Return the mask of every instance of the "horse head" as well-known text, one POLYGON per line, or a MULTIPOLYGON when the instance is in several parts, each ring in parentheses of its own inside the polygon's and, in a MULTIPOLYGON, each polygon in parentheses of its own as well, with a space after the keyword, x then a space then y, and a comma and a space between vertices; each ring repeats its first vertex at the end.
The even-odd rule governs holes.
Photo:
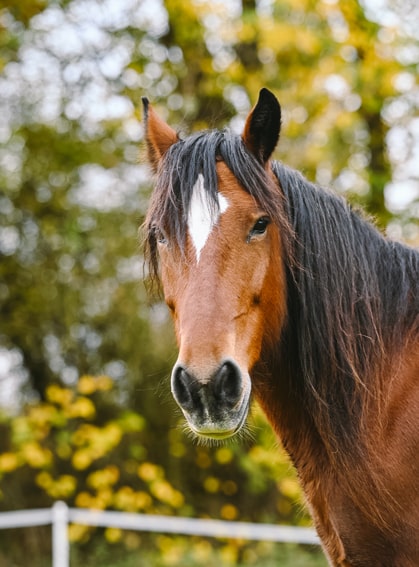
POLYGON ((146 137, 149 159, 158 178, 145 224, 149 249, 156 254, 165 299, 173 318, 179 349, 179 355, 171 376, 172 393, 195 434, 215 439, 229 438, 240 430, 247 417, 252 389, 251 372, 272 336, 278 337, 285 314, 285 300, 284 269, 282 264, 280 231, 275 220, 275 200, 280 199, 280 193, 267 164, 279 138, 281 115, 279 103, 269 91, 263 88, 256 105, 247 117, 242 137, 235 137, 227 132, 202 133, 181 141, 174 130, 162 120, 144 98, 146 137), (248 190, 253 184, 268 188, 269 199, 258 199, 257 191, 248 190), (232 172, 232 161, 242 161, 243 180, 239 180, 232 172), (253 179, 248 184, 246 176, 253 179))

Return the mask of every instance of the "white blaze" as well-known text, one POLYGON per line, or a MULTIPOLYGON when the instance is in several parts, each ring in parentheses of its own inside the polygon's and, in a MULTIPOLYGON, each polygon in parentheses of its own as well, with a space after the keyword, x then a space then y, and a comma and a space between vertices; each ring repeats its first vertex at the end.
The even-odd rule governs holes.
POLYGON ((197 262, 199 262, 201 252, 204 247, 213 228, 216 224, 220 215, 226 211, 228 207, 228 201, 222 194, 218 193, 219 212, 211 210, 207 194, 203 175, 199 174, 198 178, 194 186, 188 216, 188 230, 196 251, 197 258, 197 262))

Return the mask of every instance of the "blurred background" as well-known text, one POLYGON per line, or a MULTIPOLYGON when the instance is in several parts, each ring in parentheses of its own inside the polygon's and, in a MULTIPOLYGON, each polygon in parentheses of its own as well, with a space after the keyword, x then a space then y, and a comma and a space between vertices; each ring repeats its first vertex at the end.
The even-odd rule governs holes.
MULTIPOLYGON (((238 134, 261 86, 269 87, 280 98, 284 116, 281 140, 275 157, 303 172, 311 180, 330 187, 365 209, 392 238, 419 245, 419 135, 418 38, 419 4, 412 0, 0 0, 0 511, 49 506, 59 498, 71 506, 234 520, 311 525, 292 468, 257 407, 253 408, 249 439, 213 448, 196 445, 183 430, 183 419, 171 398, 168 378, 176 353, 170 321, 162 301, 145 293, 142 251, 136 234, 145 212, 153 180, 144 158, 140 96, 146 95, 165 119, 182 134, 201 128, 230 126, 238 134)), ((257 565, 325 566, 320 551, 287 545, 142 534, 118 530, 71 526, 72 565, 130 566, 257 565)), ((51 562, 50 527, 0 531, 0 566, 42 566, 51 562)))

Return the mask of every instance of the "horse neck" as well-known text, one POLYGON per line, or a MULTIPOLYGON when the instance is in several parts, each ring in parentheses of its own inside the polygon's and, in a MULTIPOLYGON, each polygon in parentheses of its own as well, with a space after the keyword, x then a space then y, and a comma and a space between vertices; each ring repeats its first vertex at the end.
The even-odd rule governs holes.
POLYGON ((286 256, 292 259, 287 268, 287 322, 276 347, 265 354, 264 361, 271 375, 271 386, 276 392, 266 400, 267 414, 281 415, 279 428, 295 431, 295 420, 299 421, 299 430, 312 430, 331 456, 346 450, 355 456, 355 445, 362 451, 362 437, 368 426, 372 426, 385 401, 391 371, 398 365, 407 337, 418 333, 419 309, 418 252, 385 240, 372 225, 355 213, 343 200, 308 183, 301 175, 275 163, 273 169, 285 196, 285 207, 293 232, 294 249, 286 256))

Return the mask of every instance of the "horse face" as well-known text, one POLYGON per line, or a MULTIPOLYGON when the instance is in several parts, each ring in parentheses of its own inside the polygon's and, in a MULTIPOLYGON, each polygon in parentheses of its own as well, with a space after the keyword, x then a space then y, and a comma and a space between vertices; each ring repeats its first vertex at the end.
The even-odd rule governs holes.
POLYGON ((184 413, 192 430, 198 434, 215 438, 229 437, 238 431, 244 423, 248 411, 251 388, 249 373, 259 358, 266 330, 280 325, 276 306, 283 304, 278 278, 281 270, 279 263, 279 239, 277 227, 247 192, 243 190, 225 165, 219 162, 218 167, 219 212, 214 219, 205 205, 205 181, 202 177, 197 180, 188 217, 188 228, 184 255, 169 241, 162 238, 158 244, 164 295, 173 317, 179 349, 179 356, 172 374, 171 384, 173 395, 184 413))
MULTIPOLYGON (((249 408, 251 389, 250 372, 260 357, 261 351, 272 335, 277 337, 284 317, 281 306, 285 305, 282 265, 280 261, 280 238, 276 224, 237 180, 222 161, 217 166, 218 207, 211 207, 208 203, 207 180, 199 173, 194 186, 187 216, 187 227, 183 249, 172 239, 164 234, 163 227, 157 241, 164 295, 173 317, 179 349, 179 356, 172 373, 171 386, 174 397, 181 408, 193 432, 206 437, 221 439, 234 435, 244 424, 249 408)), ((265 164, 278 139, 280 114, 277 118, 277 131, 272 134, 272 113, 278 115, 279 103, 265 92, 248 118, 243 138, 249 149, 265 164)), ((152 163, 158 168, 159 160, 169 146, 177 140, 176 134, 156 116, 145 103, 147 142, 152 163)))

